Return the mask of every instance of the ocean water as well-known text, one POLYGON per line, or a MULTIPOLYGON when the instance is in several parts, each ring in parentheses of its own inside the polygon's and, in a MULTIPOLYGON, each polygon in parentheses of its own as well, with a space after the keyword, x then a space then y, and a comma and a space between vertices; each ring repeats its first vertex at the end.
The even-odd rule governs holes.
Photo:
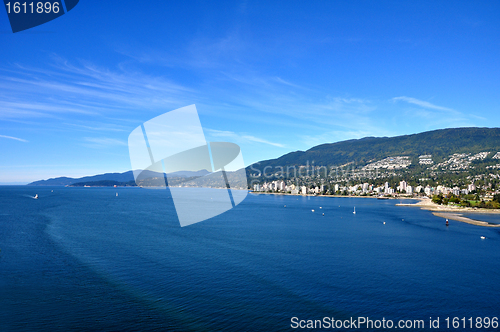
MULTIPOLYGON (((290 318, 309 319, 367 317, 373 320, 425 320, 425 331, 429 330, 429 318, 440 319, 440 330, 447 330, 444 319, 448 317, 500 317, 500 234, 498 229, 475 226, 451 220, 447 228, 443 219, 416 208, 394 206, 399 201, 353 198, 306 197, 251 194, 237 207, 217 217, 184 228, 180 228, 168 190, 149 190, 137 188, 85 188, 0 186, 0 331, 293 331, 290 318), (34 201, 35 192, 41 197, 34 201)), ((455 331, 476 329, 451 329, 455 331)))

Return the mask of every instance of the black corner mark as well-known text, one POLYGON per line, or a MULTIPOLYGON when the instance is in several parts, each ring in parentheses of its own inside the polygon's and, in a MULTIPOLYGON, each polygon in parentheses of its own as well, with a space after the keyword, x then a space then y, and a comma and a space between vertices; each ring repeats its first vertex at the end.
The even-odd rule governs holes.
POLYGON ((64 0, 66 7, 66 12, 68 12, 72 9, 78 4, 79 0, 64 0))
MULTIPOLYGON (((32 28, 57 18, 65 14, 62 0, 44 0, 40 1, 32 0, 15 1, 9 0, 4 0, 5 7, 11 26, 13 33, 32 28)), ((66 10, 68 11, 74 8, 78 4, 79 0, 65 0, 66 10)))

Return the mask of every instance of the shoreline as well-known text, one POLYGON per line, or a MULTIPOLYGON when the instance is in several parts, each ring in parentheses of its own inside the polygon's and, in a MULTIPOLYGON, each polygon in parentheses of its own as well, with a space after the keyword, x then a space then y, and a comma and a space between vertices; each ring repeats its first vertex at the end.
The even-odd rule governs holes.
POLYGON ((411 204, 403 203, 396 204, 396 206, 419 207, 424 210, 436 212, 447 212, 464 213, 464 212, 484 214, 500 214, 500 209, 486 209, 467 207, 462 207, 444 206, 434 203, 429 199, 414 198, 420 200, 420 202, 411 204))
POLYGON ((420 199, 420 202, 412 204, 406 204, 400 203, 395 206, 419 207, 423 210, 431 211, 434 216, 466 223, 478 226, 487 227, 500 227, 500 224, 495 224, 477 220, 467 217, 463 216, 462 213, 466 212, 480 214, 500 214, 500 210, 493 210, 481 209, 466 207, 455 207, 447 206, 445 207, 432 202, 430 199, 420 199))
POLYGON ((459 214, 454 213, 450 213, 432 212, 435 216, 453 220, 470 224, 479 226, 488 227, 500 227, 500 224, 494 224, 465 217, 459 214))
POLYGON ((367 198, 385 200, 398 200, 403 199, 401 200, 409 199, 414 200, 418 200, 421 198, 409 197, 386 197, 380 198, 377 196, 357 196, 335 195, 329 195, 307 194, 306 195, 300 194, 279 193, 263 192, 259 192, 249 191, 250 194, 263 195, 282 195, 286 196, 305 197, 326 197, 347 198, 367 198))

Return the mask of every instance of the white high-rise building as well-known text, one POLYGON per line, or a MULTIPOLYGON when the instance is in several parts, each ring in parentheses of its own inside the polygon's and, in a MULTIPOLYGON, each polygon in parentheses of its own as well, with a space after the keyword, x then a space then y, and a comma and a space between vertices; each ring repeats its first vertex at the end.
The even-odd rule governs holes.
POLYGON ((407 186, 407 182, 403 180, 403 181, 400 182, 400 191, 402 192, 406 191, 407 186))
POLYGON ((406 193, 410 195, 414 194, 413 193, 413 187, 411 186, 406 186, 406 193))
POLYGON ((439 184, 436 188, 436 192, 438 195, 442 193, 444 187, 440 185, 439 184))
POLYGON ((431 196, 432 191, 430 186, 426 186, 424 190, 424 192, 427 196, 431 196))

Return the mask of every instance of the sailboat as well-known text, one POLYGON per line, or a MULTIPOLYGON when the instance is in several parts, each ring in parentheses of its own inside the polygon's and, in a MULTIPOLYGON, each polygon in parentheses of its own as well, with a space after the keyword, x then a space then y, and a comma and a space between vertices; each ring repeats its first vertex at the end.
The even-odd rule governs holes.
POLYGON ((35 194, 36 195, 32 198, 37 199, 38 199, 38 194, 35 194))
POLYGON ((356 211, 354 206, 354 209, 353 214, 356 214, 356 211))
POLYGON ((116 197, 118 197, 118 193, 116 193, 116 197))

